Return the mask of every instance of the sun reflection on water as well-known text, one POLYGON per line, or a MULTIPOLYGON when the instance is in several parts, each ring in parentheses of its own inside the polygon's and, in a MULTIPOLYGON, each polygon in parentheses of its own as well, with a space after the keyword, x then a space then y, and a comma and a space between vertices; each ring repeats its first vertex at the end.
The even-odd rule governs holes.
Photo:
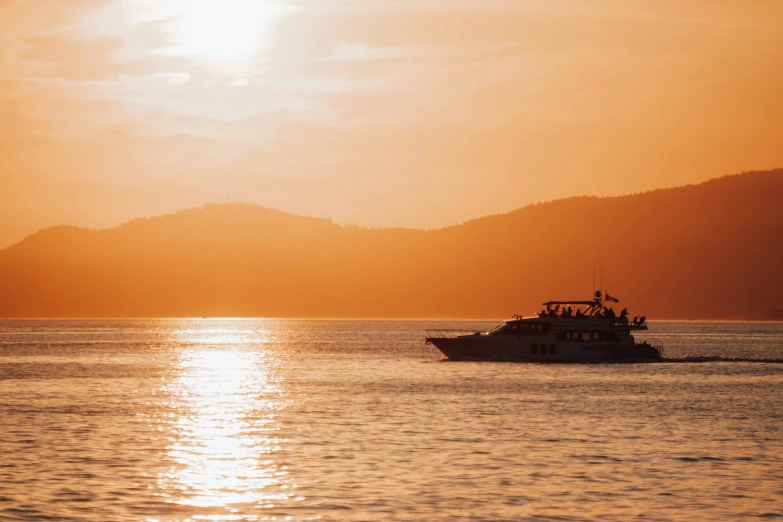
POLYGON ((158 477, 161 495, 168 502, 191 507, 211 520, 231 520, 238 506, 269 508, 295 497, 295 486, 286 467, 279 464, 275 454, 282 450, 287 441, 279 436, 278 414, 286 405, 285 394, 275 372, 278 359, 263 347, 269 332, 242 329, 242 323, 195 328, 191 325, 174 333, 181 347, 178 356, 178 376, 166 387, 175 416, 168 428, 169 440, 167 458, 174 464, 158 477))

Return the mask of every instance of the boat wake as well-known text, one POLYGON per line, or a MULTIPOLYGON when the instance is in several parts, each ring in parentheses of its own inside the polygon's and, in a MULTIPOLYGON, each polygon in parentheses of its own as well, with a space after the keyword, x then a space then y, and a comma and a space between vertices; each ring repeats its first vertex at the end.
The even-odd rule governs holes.
POLYGON ((684 356, 680 357, 665 357, 655 362, 666 363, 696 363, 719 362, 732 362, 755 363, 768 363, 783 364, 783 359, 746 358, 740 357, 703 356, 684 356))
MULTIPOLYGON (((583 361, 488 361, 476 360, 472 362, 512 362, 532 364, 557 364, 576 365, 583 364, 588 365, 603 364, 636 364, 643 363, 647 364, 676 363, 706 363, 717 362, 740 363, 754 363, 783 364, 783 359, 746 358, 736 357, 708 356, 683 356, 681 357, 663 357, 659 359, 635 359, 613 360, 583 361)), ((458 361, 453 361, 444 356, 437 358, 425 362, 471 362, 471 361, 466 360, 458 361)))

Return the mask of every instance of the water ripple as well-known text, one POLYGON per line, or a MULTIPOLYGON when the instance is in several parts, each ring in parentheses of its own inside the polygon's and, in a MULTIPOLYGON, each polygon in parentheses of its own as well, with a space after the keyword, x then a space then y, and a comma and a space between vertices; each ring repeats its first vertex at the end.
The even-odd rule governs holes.
POLYGON ((402 321, 143 320, 109 321, 0 322, 0 520, 126 521, 269 520, 623 520, 636 518, 691 521, 781 517, 783 450, 779 429, 783 414, 783 325, 655 323, 650 331, 651 343, 664 344, 671 359, 657 364, 601 364, 559 365, 477 363, 429 364, 437 355, 423 343, 422 330, 440 324, 402 321))

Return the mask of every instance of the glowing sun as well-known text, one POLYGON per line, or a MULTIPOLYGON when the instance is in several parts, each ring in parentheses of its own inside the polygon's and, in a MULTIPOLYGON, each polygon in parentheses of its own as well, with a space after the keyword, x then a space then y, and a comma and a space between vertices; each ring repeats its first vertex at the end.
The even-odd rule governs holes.
POLYGON ((165 51, 166 54, 189 56, 205 62, 209 65, 222 68, 246 67, 265 50, 273 40, 275 26, 281 16, 293 9, 289 6, 264 0, 166 0, 164 9, 172 21, 171 44, 165 51))

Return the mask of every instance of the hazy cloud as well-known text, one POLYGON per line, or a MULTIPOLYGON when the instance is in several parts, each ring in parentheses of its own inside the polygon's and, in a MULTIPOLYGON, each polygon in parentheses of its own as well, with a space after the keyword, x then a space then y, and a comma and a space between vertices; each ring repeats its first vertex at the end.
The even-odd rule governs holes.
POLYGON ((5 209, 15 217, 0 224, 0 245, 16 240, 40 226, 65 222, 96 226, 136 216, 135 208, 151 213, 230 196, 298 212, 372 225, 436 226, 521 206, 532 201, 583 193, 612 194, 696 181, 722 174, 781 165, 783 153, 778 145, 783 108, 783 34, 777 27, 783 8, 776 3, 642 1, 330 0, 265 3, 237 0, 228 3, 176 0, 39 0, 2 3, 0 19, 0 193, 6 194, 5 209), (57 203, 58 194, 80 204, 57 203))

